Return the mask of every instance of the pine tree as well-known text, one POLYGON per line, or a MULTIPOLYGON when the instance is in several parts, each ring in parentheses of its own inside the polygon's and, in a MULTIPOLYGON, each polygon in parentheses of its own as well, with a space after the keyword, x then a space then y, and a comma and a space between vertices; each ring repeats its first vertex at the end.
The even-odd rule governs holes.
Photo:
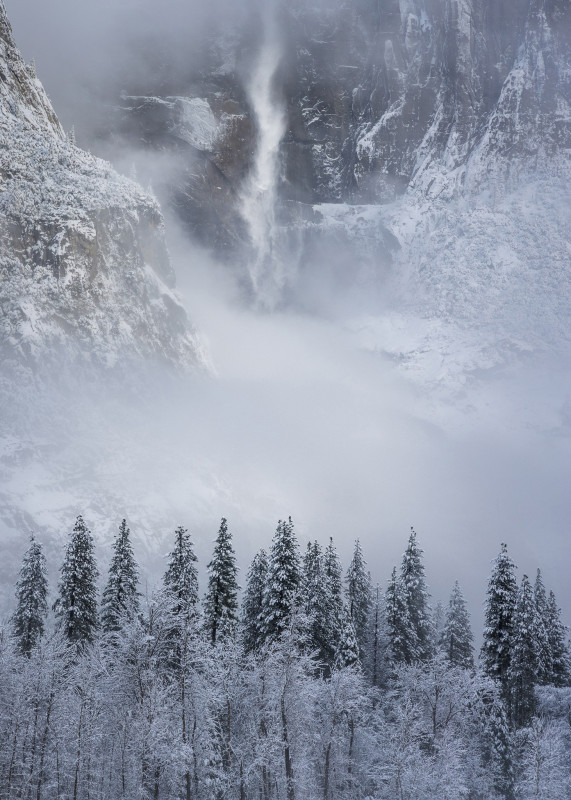
POLYGON ((339 629, 339 634, 337 648, 335 655, 335 665, 337 669, 353 666, 359 664, 359 648, 357 638, 348 608, 343 605, 339 629))
POLYGON ((507 552, 507 545, 502 543, 500 553, 496 559, 489 582, 485 610, 484 640, 481 652, 481 657, 483 669, 488 676, 498 680, 506 687, 511 657, 513 618, 517 593, 517 586, 515 576, 515 566, 507 552))
POLYGON ((123 620, 132 620, 139 611, 139 594, 137 589, 139 572, 130 540, 130 531, 125 519, 123 519, 113 545, 113 554, 109 570, 107 584, 102 595, 101 618, 103 631, 108 634, 116 633, 121 630, 123 620))
POLYGON ((44 634, 45 620, 47 613, 47 591, 46 562, 41 546, 32 535, 29 549, 24 556, 16 588, 17 607, 12 620, 13 632, 19 652, 28 656, 44 634))
POLYGON ((59 595, 53 607, 61 629, 68 641, 81 646, 93 641, 97 627, 97 593, 96 582, 99 574, 95 563, 93 539, 81 516, 78 516, 68 545, 61 570, 61 577, 58 587, 59 595))
POLYGON ((542 580, 541 571, 537 568, 536 578, 533 591, 534 597, 535 619, 534 625, 538 659, 538 682, 543 685, 548 684, 552 673, 552 659, 548 634, 547 630, 548 620, 548 607, 546 591, 542 580))
POLYGON ((323 565, 325 584, 327 595, 326 607, 327 611, 327 620, 326 624, 328 632, 327 648, 330 655, 327 663, 333 664, 339 643, 343 624, 342 620, 344 603, 343 598, 342 566, 331 536, 323 557, 323 565))
POLYGON ((382 687, 386 685, 388 677, 388 667, 390 660, 390 644, 387 630, 386 609, 380 586, 378 584, 375 589, 374 598, 369 617, 366 655, 363 664, 371 683, 375 687, 382 687))
POLYGON ((366 568, 366 563, 363 556, 359 540, 356 539, 353 556, 345 578, 347 601, 350 615, 358 642, 361 662, 363 661, 367 643, 369 617, 372 605, 372 592, 370 575, 366 568))
POLYGON ((472 668, 474 664, 473 653, 473 638, 467 606, 460 588, 458 581, 456 581, 452 590, 440 640, 440 646, 451 665, 466 668, 472 668))
POLYGON ((554 593, 550 591, 547 603, 547 610, 546 625, 550 651, 551 671, 548 682, 556 687, 571 686, 571 675, 569 651, 566 642, 566 629, 561 620, 561 612, 558 606, 554 593))
POLYGON ((510 691, 510 698, 511 718, 516 727, 524 727, 530 724, 536 710, 535 687, 538 671, 538 660, 537 642, 535 634, 536 628, 536 612, 532 587, 527 576, 524 575, 517 596, 513 620, 510 663, 508 675, 510 691))
POLYGON ((264 643, 272 643, 278 640, 286 628, 293 612, 300 599, 299 594, 301 579, 299 549, 291 517, 285 522, 280 520, 273 538, 269 559, 266 589, 263 606, 263 635, 264 643))
POLYGON ((213 554, 213 558, 207 566, 208 572, 208 586, 204 602, 204 624, 210 641, 215 645, 220 633, 220 628, 237 622, 238 616, 238 595, 239 587, 237 581, 238 570, 231 535, 228 530, 227 520, 222 518, 213 554))
POLYGON ((303 567, 301 591, 301 599, 302 607, 307 619, 307 648, 309 652, 316 652, 319 660, 322 664, 332 665, 334 653, 331 654, 330 641, 328 597, 322 551, 316 540, 314 543, 309 542, 303 559, 303 567))
POLYGON ((243 641, 245 653, 257 651, 263 642, 263 606, 267 580, 268 568, 268 558, 266 552, 262 549, 255 555, 248 572, 242 607, 242 621, 243 641))
POLYGON ((331 536, 324 553, 324 571, 329 593, 333 603, 341 610, 343 606, 342 577, 342 569, 339 557, 333 542, 333 538, 331 536))
POLYGON ((499 684, 492 680, 484 678, 478 691, 481 706, 482 716, 481 720, 482 730, 483 759, 486 771, 490 772, 493 778, 493 784, 498 796, 510 800, 514 799, 514 779, 512 737, 506 711, 506 706, 501 694, 499 684))
POLYGON ((412 629, 408 639, 412 648, 411 655, 413 661, 424 661, 429 660, 432 654, 432 642, 433 638, 430 606, 428 601, 429 595, 426 587, 424 575, 424 567, 422 563, 422 550, 418 547, 415 530, 411 528, 408 545, 403 557, 401 571, 401 578, 408 614, 409 623, 412 629))
POLYGON ((404 587, 395 567, 394 566, 385 597, 385 602, 389 643, 392 658, 395 663, 412 665, 417 649, 416 636, 409 618, 408 609, 404 587))
POLYGON ((187 530, 180 526, 175 530, 175 545, 173 550, 169 555, 169 560, 167 570, 163 578, 163 585, 172 602, 172 611, 176 616, 180 615, 185 617, 193 616, 196 611, 199 597, 198 590, 198 575, 196 566, 197 558, 193 550, 193 544, 187 530))
POLYGON ((432 624, 434 640, 434 649, 442 648, 441 644, 446 618, 446 612, 442 602, 438 601, 435 606, 432 617, 432 624))

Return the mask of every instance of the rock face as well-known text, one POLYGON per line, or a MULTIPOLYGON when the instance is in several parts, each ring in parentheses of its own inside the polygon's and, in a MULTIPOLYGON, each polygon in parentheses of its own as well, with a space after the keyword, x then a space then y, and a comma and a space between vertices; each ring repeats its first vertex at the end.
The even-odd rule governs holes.
MULTIPOLYGON (((406 192, 449 198, 486 188, 493 177, 505 185, 522 170, 539 169, 571 145, 569 52, 571 9, 565 0, 378 0, 326 2, 300 0, 277 7, 284 54, 275 82, 277 99, 286 107, 287 121, 282 143, 281 199, 291 203, 388 203, 406 192)), ((251 19, 233 38, 215 37, 204 76, 188 76, 189 102, 207 104, 215 124, 207 143, 181 133, 182 100, 169 98, 124 103, 123 129, 136 134, 148 147, 183 150, 192 166, 177 170, 177 179, 171 181, 171 198, 183 220, 207 243, 220 251, 234 247, 247 235, 236 209, 241 184, 251 168, 258 125, 244 89, 262 29, 251 19)))
POLYGON ((11 364, 35 365, 56 356, 69 363, 78 359, 106 366, 147 357, 162 363, 190 365, 200 362, 196 339, 174 291, 174 277, 164 242, 162 217, 157 203, 134 183, 116 174, 110 165, 80 150, 62 129, 32 66, 24 63, 15 45, 5 10, 0 1, 0 352, 5 370, 11 364))

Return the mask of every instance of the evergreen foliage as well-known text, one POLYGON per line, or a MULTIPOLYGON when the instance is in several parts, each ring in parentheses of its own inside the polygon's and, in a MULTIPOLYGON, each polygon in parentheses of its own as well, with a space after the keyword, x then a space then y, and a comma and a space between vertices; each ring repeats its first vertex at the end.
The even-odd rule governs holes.
POLYGON ((561 612, 558 606, 554 593, 550 590, 547 606, 546 626, 551 658, 551 672, 548 682, 557 687, 571 686, 571 673, 569 649, 566 643, 566 635, 567 631, 561 620, 561 612))
POLYGON ((326 582, 322 553, 319 544, 315 542, 308 542, 303 561, 303 566, 301 595, 302 607, 307 620, 306 646, 309 652, 316 654, 320 664, 332 666, 334 652, 331 652, 331 633, 329 624, 328 589, 326 582))
POLYGON ((324 553, 324 572, 330 601, 335 608, 340 617, 343 607, 342 568, 338 554, 334 545, 332 537, 330 537, 329 542, 324 553))
POLYGON ((81 646, 93 642, 98 624, 97 613, 97 590, 96 583, 98 576, 94 555, 94 543, 90 532, 86 527, 82 517, 78 516, 66 550, 64 561, 60 570, 61 576, 58 586, 58 597, 54 604, 54 610, 61 630, 68 641, 81 646))
POLYGON ((446 612, 442 602, 438 601, 435 606, 432 617, 432 624, 434 640, 434 650, 442 649, 442 641, 445 623, 446 621, 446 612))
POLYGON ((424 661, 429 660, 432 654, 432 644, 433 638, 430 606, 428 601, 429 597, 425 581, 422 559, 422 551, 418 545, 415 530, 411 528, 408 545, 403 557, 401 571, 401 579, 407 610, 408 624, 411 628, 408 637, 410 652, 409 656, 412 661, 424 661))
MULTIPOLYGON (((442 651, 428 661, 419 659, 417 632, 410 619, 403 574, 393 569, 385 609, 379 589, 370 608, 365 661, 360 669, 359 647, 348 604, 329 617, 330 607, 337 607, 341 583, 336 552, 329 542, 329 584, 325 567, 327 554, 313 541, 306 550, 301 576, 292 521, 278 525, 272 549, 272 582, 266 553, 258 553, 249 570, 243 610, 244 646, 236 636, 224 636, 226 611, 219 616, 215 643, 197 611, 196 561, 188 533, 179 528, 165 579, 166 591, 157 592, 132 619, 119 610, 120 636, 114 631, 114 648, 96 646, 108 642, 104 632, 91 631, 95 646, 77 649, 70 660, 63 611, 71 606, 58 597, 58 624, 62 632, 26 649, 17 636, 0 636, 0 798, 142 798, 214 800, 229 797, 269 800, 353 800, 360 798, 425 800, 471 798, 563 800, 567 795, 571 749, 567 720, 571 689, 562 685, 568 677, 565 632, 553 593, 546 598, 541 579, 523 578, 512 617, 510 645, 511 661, 505 684, 466 667, 472 659, 467 610, 457 583, 452 592, 441 639, 442 651), (281 631, 263 647, 265 608, 273 587, 281 587, 281 631), (541 616, 550 645, 553 685, 535 687, 540 672, 541 616), (318 641, 329 660, 318 670, 307 644, 318 641), (335 618, 334 637, 327 625, 335 618)), ((92 563, 90 535, 79 517, 66 552, 65 586, 86 575, 79 566, 92 563)), ((209 574, 224 573, 216 564, 234 560, 231 542, 223 519, 209 574)), ((130 550, 128 529, 123 522, 116 540, 110 572, 115 577, 126 570, 119 553, 130 550)), ((40 549, 29 548, 21 575, 39 570, 38 586, 44 591, 45 566, 40 549)), ((32 577, 18 585, 36 587, 32 577)))
POLYGON ((385 597, 385 603, 389 645, 393 661, 397 664, 412 664, 417 650, 416 637, 410 621, 404 588, 401 577, 397 575, 396 567, 394 566, 385 597))
POLYGON ((537 569, 536 577, 533 590, 535 615, 535 629, 534 633, 536 641, 536 646, 538 659, 537 672, 538 683, 544 685, 550 683, 552 674, 552 657, 549 639, 547 630, 548 622, 548 605, 546 591, 543 582, 540 569, 537 569))
POLYGON ((536 637, 536 612, 532 586, 525 574, 517 595, 515 611, 513 618, 510 666, 508 675, 509 681, 511 718, 516 727, 524 727, 530 724, 536 708, 535 687, 537 681, 539 661, 538 654, 538 643, 536 637))
POLYGON ((331 536, 324 552, 323 563, 325 586, 327 594, 327 601, 326 599, 328 639, 329 663, 333 663, 340 640, 343 624, 342 618, 344 605, 343 592, 342 566, 331 536))
POLYGON ((372 604, 372 593, 371 580, 358 538, 355 543, 354 552, 345 579, 347 601, 350 615, 359 647, 360 658, 363 662, 367 643, 369 620, 372 604))
POLYGON ((138 589, 139 569, 135 560, 130 538, 130 530, 123 518, 113 545, 113 554, 109 569, 107 585, 103 591, 101 609, 101 620, 103 631, 108 634, 116 633, 121 630, 123 622, 131 621, 139 611, 139 596, 138 589))
POLYGON ((287 522, 280 520, 273 538, 269 559, 267 580, 263 606, 263 642, 269 644, 278 640, 286 628, 291 618, 292 613, 300 601, 300 595, 301 574, 299 549, 291 516, 287 522))
POLYGON ((486 770, 490 775, 497 796, 510 800, 514 798, 514 779, 512 734, 509 725, 505 703, 500 693, 499 686, 496 681, 488 679, 488 685, 484 681, 479 691, 483 717, 481 721, 483 732, 483 758, 486 770))
POLYGON ((204 624, 210 641, 215 644, 220 633, 220 628, 238 621, 238 595, 239 587, 237 581, 238 570, 230 532, 228 531, 227 520, 222 518, 213 554, 213 558, 207 566, 208 572, 208 586, 204 602, 204 624))
POLYGON ((517 594, 517 585, 515 577, 515 566, 508 554, 506 544, 502 543, 500 552, 494 563, 492 573, 489 580, 485 610, 484 640, 481 652, 481 659, 484 672, 490 677, 500 681, 506 687, 511 658, 511 645, 513 629, 513 619, 517 594))
POLYGON ((359 664, 359 647, 353 623, 348 608, 343 606, 340 623, 337 647, 335 655, 335 667, 338 669, 355 666, 359 664))
POLYGON ((467 606, 457 580, 452 590, 440 640, 440 646, 451 665, 470 669, 474 665, 473 652, 473 638, 467 606))
POLYGON ((258 650, 263 642, 264 636, 263 611, 268 571, 268 556, 263 548, 255 556, 248 571, 242 607, 242 613, 241 617, 243 642, 245 652, 249 653, 258 650))
POLYGON ((47 577, 46 562, 41 546, 32 535, 30 545, 23 558, 22 565, 16 587, 17 606, 12 619, 13 634, 17 643, 18 650, 22 653, 29 656, 32 650, 38 643, 44 632, 45 620, 47 613, 47 577))
POLYGON ((187 617, 192 616, 196 613, 199 598, 198 589, 198 574, 196 566, 197 558, 193 550, 193 544, 187 529, 180 526, 175 530, 175 545, 173 550, 169 555, 168 567, 163 578, 163 584, 172 604, 172 612, 177 616, 187 617))
POLYGON ((391 659, 389 638, 387 630, 386 611, 384 600, 380 586, 377 585, 374 592, 374 599, 370 611, 365 658, 363 665, 372 686, 380 688, 386 685, 388 677, 388 665, 391 659))

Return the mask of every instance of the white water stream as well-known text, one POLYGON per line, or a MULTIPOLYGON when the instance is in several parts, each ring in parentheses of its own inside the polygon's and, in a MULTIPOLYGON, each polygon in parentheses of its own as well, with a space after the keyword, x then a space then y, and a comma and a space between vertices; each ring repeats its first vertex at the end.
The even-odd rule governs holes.
POLYGON ((248 226, 252 247, 252 255, 248 265, 250 277, 256 300, 265 307, 273 308, 279 298, 286 279, 286 265, 278 256, 276 214, 277 187, 280 175, 280 163, 279 152, 286 125, 285 112, 278 93, 275 89, 275 80, 282 56, 282 48, 278 35, 275 17, 269 9, 264 19, 264 35, 261 50, 252 70, 247 88, 249 100, 253 110, 258 134, 253 170, 244 187, 241 199, 241 212, 248 226))

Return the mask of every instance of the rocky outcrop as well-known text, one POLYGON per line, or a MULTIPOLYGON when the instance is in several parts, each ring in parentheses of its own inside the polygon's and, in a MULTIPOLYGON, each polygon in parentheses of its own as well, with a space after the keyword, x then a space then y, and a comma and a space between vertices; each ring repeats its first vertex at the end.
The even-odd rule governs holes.
POLYGON ((70 363, 78 359, 109 367, 127 360, 149 359, 177 365, 193 365, 200 361, 196 337, 174 291, 174 275, 165 246, 162 219, 158 205, 138 185, 116 174, 110 165, 77 148, 72 136, 65 135, 31 64, 26 66, 17 50, 3 5, 0 1, 0 349, 5 370, 10 363, 34 366, 56 357, 70 363))
MULTIPOLYGON (((286 225, 300 214, 290 214, 292 203, 388 203, 408 191, 426 197, 453 197, 485 188, 492 178, 505 184, 522 170, 536 169, 564 153, 571 143, 569 103, 569 55, 570 5, 563 0, 376 0, 321 2, 317 0, 297 0, 279 5, 279 27, 283 43, 282 67, 276 78, 276 96, 288 112, 281 150, 282 166, 279 196, 284 203, 280 216, 286 225)), ((262 30, 251 17, 230 39, 214 34, 209 63, 202 74, 187 75, 187 102, 206 104, 217 125, 207 145, 181 135, 181 100, 166 95, 156 100, 123 101, 122 130, 152 148, 176 153, 176 168, 166 182, 169 196, 184 223, 206 244, 234 256, 248 238, 239 213, 240 186, 251 169, 256 143, 256 122, 244 89, 262 30)), ((173 85, 182 86, 179 75, 173 85)))
MULTIPOLYGON (((304 87, 290 102, 292 142, 300 142, 289 158, 294 162, 305 159, 316 178, 312 186, 321 199, 387 202, 411 186, 428 192, 437 175, 454 176, 454 191, 464 191, 465 171, 473 155, 483 147, 480 183, 493 162, 527 162, 541 149, 549 156, 571 143, 568 108, 570 92, 568 71, 570 8, 557 0, 513 0, 500 4, 485 0, 403 0, 341 5, 328 31, 321 13, 301 15, 310 32, 297 62, 297 85, 304 87)), ((472 187, 478 182, 472 168, 472 187)))

